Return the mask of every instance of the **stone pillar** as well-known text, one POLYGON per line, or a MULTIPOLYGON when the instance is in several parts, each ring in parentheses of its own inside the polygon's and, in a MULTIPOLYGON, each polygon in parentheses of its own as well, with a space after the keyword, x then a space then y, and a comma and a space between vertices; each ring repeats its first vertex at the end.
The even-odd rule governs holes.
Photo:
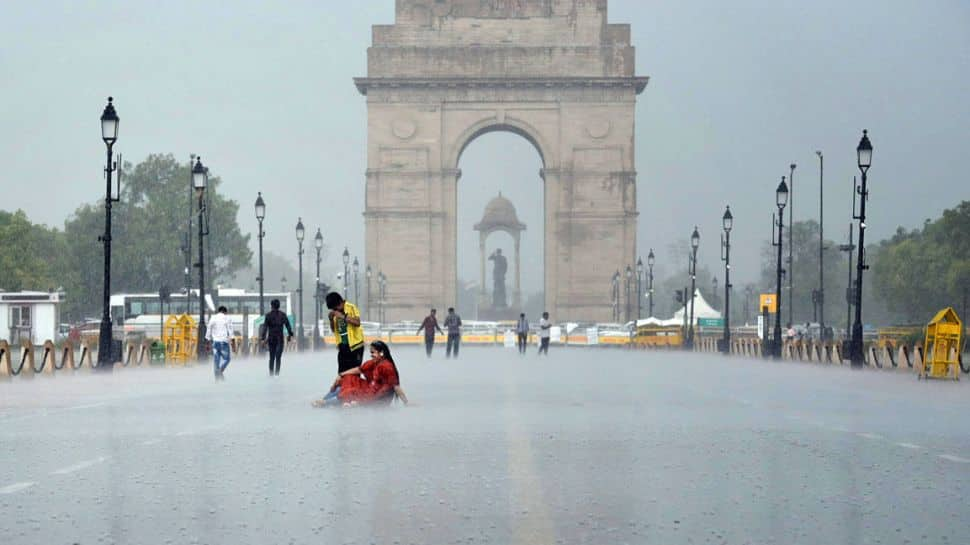
POLYGON ((521 236, 519 231, 515 231, 514 235, 515 271, 515 280, 513 300, 514 309, 521 311, 522 307, 521 296, 521 270, 520 247, 520 240, 521 236))

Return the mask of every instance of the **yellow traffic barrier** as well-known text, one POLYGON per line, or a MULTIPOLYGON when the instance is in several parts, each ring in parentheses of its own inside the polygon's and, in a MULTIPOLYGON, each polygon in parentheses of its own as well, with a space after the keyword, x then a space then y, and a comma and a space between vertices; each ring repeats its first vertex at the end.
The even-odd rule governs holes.
POLYGON ((924 347, 925 352, 919 378, 933 378, 959 380, 960 367, 959 362, 959 351, 962 346, 963 327, 962 322, 951 306, 938 312, 927 326, 924 347))
POLYGON ((171 315, 166 321, 162 334, 162 341, 166 348, 166 361, 176 365, 185 366, 195 354, 198 340, 196 321, 186 313, 180 316, 171 315))

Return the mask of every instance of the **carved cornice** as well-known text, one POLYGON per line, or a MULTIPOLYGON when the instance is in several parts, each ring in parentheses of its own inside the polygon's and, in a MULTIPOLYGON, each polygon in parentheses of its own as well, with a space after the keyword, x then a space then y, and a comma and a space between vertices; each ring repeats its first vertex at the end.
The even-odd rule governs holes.
POLYGON ((358 77, 353 80, 359 92, 367 96, 368 90, 384 88, 390 89, 405 88, 419 89, 478 88, 504 88, 509 89, 542 88, 633 88, 636 94, 640 94, 648 84, 650 77, 594 77, 524 78, 520 77, 500 78, 471 78, 457 77, 423 78, 395 77, 380 78, 358 77))

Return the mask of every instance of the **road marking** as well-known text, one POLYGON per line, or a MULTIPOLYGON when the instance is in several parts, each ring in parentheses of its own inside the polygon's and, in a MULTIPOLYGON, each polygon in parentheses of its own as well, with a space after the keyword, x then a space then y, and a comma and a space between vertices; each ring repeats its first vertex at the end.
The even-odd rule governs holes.
POLYGON ((884 439, 884 437, 878 434, 872 433, 860 432, 855 435, 868 439, 873 440, 877 440, 884 439))
POLYGON ((107 457, 100 457, 94 459, 83 461, 76 464, 55 470, 50 473, 52 475, 60 475, 69 474, 103 462, 107 460, 107 457))
POLYGON ((145 445, 154 445, 162 442, 161 441, 160 439, 151 439, 149 440, 144 441, 140 444, 145 445))
POLYGON ((35 485, 35 482, 20 482, 22 483, 17 483, 0 488, 0 494, 12 494, 31 487, 35 485))
POLYGON ((923 449, 923 447, 917 444, 901 442, 902 443, 896 443, 896 445, 904 448, 916 450, 921 449, 923 449))
POLYGON ((65 410, 80 410, 94 408, 104 406, 107 404, 103 402, 99 402, 101 403, 96 403, 81 405, 65 408, 65 410))
POLYGON ((939 458, 950 461, 960 463, 970 463, 970 459, 948 454, 937 455, 939 458))

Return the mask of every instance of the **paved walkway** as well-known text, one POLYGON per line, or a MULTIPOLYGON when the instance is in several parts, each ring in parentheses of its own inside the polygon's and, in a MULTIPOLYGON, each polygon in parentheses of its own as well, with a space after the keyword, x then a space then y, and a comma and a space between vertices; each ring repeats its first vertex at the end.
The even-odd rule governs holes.
POLYGON ((404 385, 414 405, 383 410, 311 410, 308 404, 336 374, 336 354, 285 355, 281 377, 269 379, 263 361, 234 360, 223 383, 213 383, 210 367, 123 371, 110 376, 46 377, 0 384, 0 543, 359 543, 664 543, 967 543, 970 523, 965 507, 970 488, 970 391, 967 383, 920 383, 910 374, 778 363, 705 355, 554 347, 550 358, 520 357, 513 350, 468 347, 460 360, 445 360, 440 349, 430 362, 419 348, 395 351, 404 385))

